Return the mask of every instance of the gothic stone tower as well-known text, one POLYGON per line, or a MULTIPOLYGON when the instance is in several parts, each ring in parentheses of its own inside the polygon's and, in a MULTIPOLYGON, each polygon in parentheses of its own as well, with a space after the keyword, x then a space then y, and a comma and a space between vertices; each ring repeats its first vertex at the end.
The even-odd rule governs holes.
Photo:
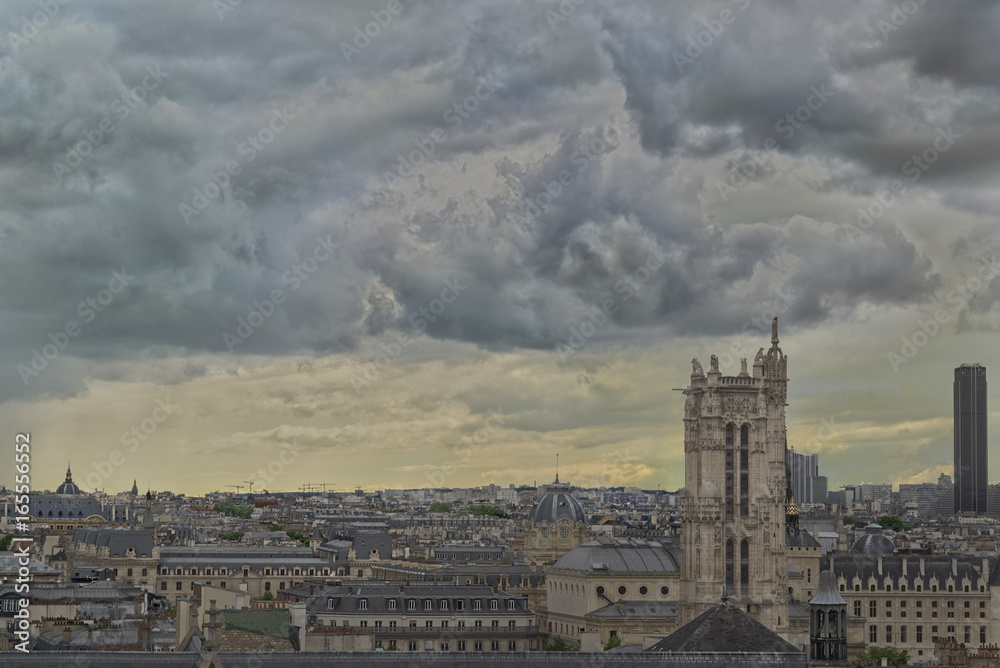
POLYGON ((719 602, 725 592, 729 599, 778 634, 788 633, 787 563, 785 553, 786 452, 785 415, 787 384, 786 358, 778 346, 777 317, 772 322, 771 349, 757 352, 751 377, 744 359, 738 376, 721 376, 715 354, 707 376, 696 359, 689 387, 685 388, 685 483, 682 505, 680 608, 678 625, 686 623, 719 602))

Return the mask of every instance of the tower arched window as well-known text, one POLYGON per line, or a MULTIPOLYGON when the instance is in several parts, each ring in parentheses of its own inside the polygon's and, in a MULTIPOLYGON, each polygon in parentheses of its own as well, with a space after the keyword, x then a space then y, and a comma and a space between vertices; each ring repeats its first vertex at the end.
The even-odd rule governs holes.
POLYGON ((725 555, 726 562, 725 565, 725 577, 726 593, 730 594, 734 593, 733 584, 734 586, 734 562, 735 554, 734 541, 731 539, 726 542, 725 555))
POLYGON ((740 432, 740 515, 746 517, 749 513, 749 438, 749 425, 742 425, 740 432))
POLYGON ((725 517, 726 521, 732 521, 734 513, 734 435, 735 429, 733 424, 727 424, 725 434, 725 474, 726 496, 725 517))
POLYGON ((741 542, 740 551, 740 573, 741 595, 749 595, 749 540, 745 539, 741 542))

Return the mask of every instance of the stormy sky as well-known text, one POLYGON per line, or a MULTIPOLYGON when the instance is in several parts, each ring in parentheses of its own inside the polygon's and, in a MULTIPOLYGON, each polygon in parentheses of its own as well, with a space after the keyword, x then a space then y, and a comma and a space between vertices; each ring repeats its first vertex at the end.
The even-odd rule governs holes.
MULTIPOLYGON (((979 361, 993 373, 1000 311, 998 162, 1000 158, 1000 6, 991 2, 777 2, 725 0, 678 3, 591 0, 362 2, 224 0, 158 3, 13 0, 0 5, 0 345, 0 417, 11 463, 15 433, 31 432, 34 487, 55 488, 70 460, 82 488, 118 491, 132 486, 198 494, 250 479, 275 491, 325 481, 338 489, 528 483, 552 479, 556 452, 570 482, 675 489, 683 483, 682 404, 692 358, 717 353, 727 374, 767 343, 775 314, 789 365, 788 443, 803 452, 817 452, 830 484, 929 481, 952 468, 952 378, 958 363, 979 361)), ((0 484, 13 484, 10 466, 2 466, 0 484)))

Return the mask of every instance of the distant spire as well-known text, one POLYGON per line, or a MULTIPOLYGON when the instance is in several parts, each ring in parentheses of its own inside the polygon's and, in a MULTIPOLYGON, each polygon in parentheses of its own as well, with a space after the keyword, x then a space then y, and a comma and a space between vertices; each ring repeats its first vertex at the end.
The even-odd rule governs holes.
POLYGON ((72 482, 71 466, 69 462, 68 462, 65 482, 72 482))
POLYGON ((556 457, 556 469, 555 484, 559 484, 558 462, 558 460, 559 456, 557 452, 556 457))
POLYGON ((772 321, 772 336, 771 340, 773 349, 777 347, 779 342, 778 333, 778 319, 776 315, 772 321))

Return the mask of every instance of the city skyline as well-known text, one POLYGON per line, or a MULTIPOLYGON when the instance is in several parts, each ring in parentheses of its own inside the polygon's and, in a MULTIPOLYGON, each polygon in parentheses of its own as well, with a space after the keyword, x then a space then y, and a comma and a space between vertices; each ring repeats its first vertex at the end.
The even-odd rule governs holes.
MULTIPOLYGON (((69 459, 84 491, 144 486, 193 494, 240 484, 263 469, 276 490, 322 481, 341 489, 546 483, 556 451, 562 478, 586 487, 602 483, 674 490, 683 485, 683 396, 692 358, 718 357, 722 374, 733 375, 769 341, 771 318, 778 316, 789 364, 787 444, 818 456, 831 491, 843 484, 932 482, 953 469, 953 416, 947 379, 965 359, 991 366, 1000 311, 998 203, 1000 6, 924 4, 903 15, 892 1, 810 7, 719 0, 672 8, 651 2, 398 3, 395 7, 186 3, 138 8, 109 1, 65 5, 36 27, 37 2, 17 0, 0 8, 9 39, 0 59, 5 124, 0 129, 0 273, 9 289, 0 294, 0 421, 10 431, 0 457, 13 462, 13 433, 32 433, 32 485, 55 487, 69 459)), ((13 486, 11 467, 3 465, 0 485, 13 486)))

